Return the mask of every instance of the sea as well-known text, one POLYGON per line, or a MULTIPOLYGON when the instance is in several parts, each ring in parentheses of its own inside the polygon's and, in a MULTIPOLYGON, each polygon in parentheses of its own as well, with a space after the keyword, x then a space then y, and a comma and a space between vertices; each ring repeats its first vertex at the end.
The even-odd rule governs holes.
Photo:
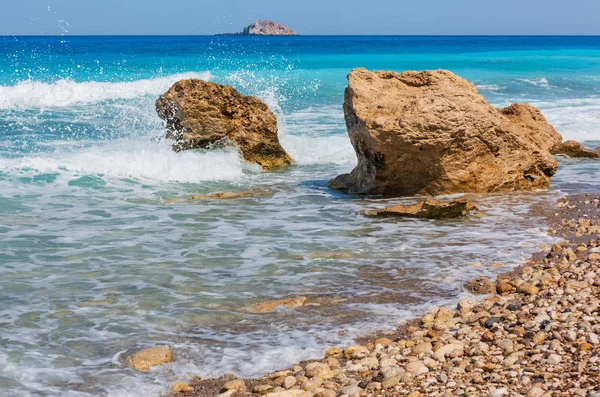
POLYGON ((538 106, 564 138, 578 140, 590 149, 600 145, 600 37, 434 37, 332 36, 266 37, 150 37, 0 36, 0 394, 4 397, 161 396, 171 384, 198 376, 206 379, 229 373, 254 378, 304 359, 319 358, 326 347, 347 345, 357 336, 392 328, 435 305, 453 305, 468 294, 461 288, 464 281, 477 276, 493 276, 525 261, 541 247, 555 241, 531 208, 549 205, 567 193, 600 191, 600 161, 559 158, 560 167, 550 191, 467 196, 480 210, 462 220, 367 219, 363 211, 392 205, 415 203, 419 197, 393 198, 351 196, 327 189, 328 180, 355 167, 356 158, 345 128, 342 106, 347 73, 357 67, 379 70, 447 69, 473 82, 488 101, 499 108, 517 102, 538 106), (265 101, 277 116, 281 144, 295 160, 295 165, 269 173, 243 161, 236 149, 173 152, 155 110, 155 99, 177 81, 193 77, 229 85, 265 101), (127 367, 123 359, 136 350, 159 345, 171 346, 175 361, 145 373, 127 367), (306 295, 308 306, 259 315, 245 309, 257 302, 306 295), (273 196, 230 200, 185 200, 192 195, 270 188, 273 196))

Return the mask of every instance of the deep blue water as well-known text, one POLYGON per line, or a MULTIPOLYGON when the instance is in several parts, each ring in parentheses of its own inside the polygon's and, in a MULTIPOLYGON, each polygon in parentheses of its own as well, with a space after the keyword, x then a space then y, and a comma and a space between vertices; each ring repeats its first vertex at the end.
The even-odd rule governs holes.
POLYGON ((600 145, 600 37, 75 37, 0 37, 0 388, 2 396, 155 396, 167 390, 169 383, 194 376, 217 376, 230 371, 250 377, 320 354, 326 346, 348 343, 351 337, 374 328, 390 327, 432 304, 445 304, 458 297, 462 281, 479 274, 493 274, 517 264, 548 239, 537 221, 526 216, 532 202, 549 202, 564 192, 598 190, 600 167, 593 161, 560 160, 561 166, 550 193, 474 196, 482 215, 459 222, 375 221, 362 217, 363 210, 413 199, 369 199, 341 195, 326 188, 327 180, 352 169, 356 160, 345 129, 341 108, 347 73, 354 67, 397 70, 448 69, 475 83, 483 95, 497 107, 524 101, 539 107, 564 138, 580 140, 590 147, 600 145), (281 142, 297 164, 280 172, 265 173, 243 162, 236 151, 174 153, 162 138, 165 132, 154 110, 154 100, 177 80, 195 77, 235 86, 239 91, 262 98, 278 116, 281 142), (175 363, 147 374, 136 373, 122 365, 121 353, 156 344, 169 344, 175 352, 175 363), (259 300, 304 295, 315 301, 347 299, 332 306, 257 316, 243 312, 243 307, 259 300), (276 188, 274 197, 227 202, 209 201, 167 204, 171 200, 203 193, 264 187, 276 188))

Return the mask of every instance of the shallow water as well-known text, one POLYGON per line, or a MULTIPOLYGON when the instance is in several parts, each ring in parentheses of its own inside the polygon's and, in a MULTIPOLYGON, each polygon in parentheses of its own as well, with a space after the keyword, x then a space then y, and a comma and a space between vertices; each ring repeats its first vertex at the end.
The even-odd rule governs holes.
POLYGON ((326 346, 348 343, 352 337, 377 328, 388 328, 433 304, 445 304, 464 294, 460 288, 463 281, 479 274, 493 275, 520 263, 549 240, 539 220, 527 216, 533 203, 548 204, 565 192, 598 191, 600 166, 594 161, 562 159, 551 192, 470 196, 481 210, 464 221, 372 220, 360 214, 365 210, 398 203, 413 203, 415 199, 378 199, 342 195, 326 188, 329 178, 352 169, 356 160, 345 130, 341 108, 346 73, 355 66, 384 69, 448 68, 475 82, 489 101, 501 107, 517 100, 538 105, 565 138, 581 140, 590 147, 599 146, 600 38, 215 38, 25 38, 0 38, 0 291, 0 388, 6 396, 155 396, 167 390, 168 384, 192 376, 216 376, 229 372, 252 377, 306 358, 319 356, 326 346), (267 174, 243 162, 236 151, 174 153, 162 138, 164 132, 152 105, 157 96, 180 78, 197 77, 233 85, 242 92, 262 97, 278 115, 281 143, 297 162, 289 169, 267 174), (143 375, 123 367, 120 358, 124 351, 166 343, 174 348, 175 362, 143 375), (263 315, 247 314, 243 307, 262 300, 300 295, 321 305, 263 315), (190 195, 270 187, 274 196, 230 201, 209 200, 186 202, 190 195))

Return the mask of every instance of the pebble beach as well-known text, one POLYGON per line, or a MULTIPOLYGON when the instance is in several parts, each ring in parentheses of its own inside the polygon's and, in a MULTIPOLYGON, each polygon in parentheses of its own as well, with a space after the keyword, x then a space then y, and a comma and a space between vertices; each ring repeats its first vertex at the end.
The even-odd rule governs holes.
POLYGON ((238 379, 233 375, 208 380, 194 379, 188 384, 177 383, 169 396, 228 397, 256 396, 279 397, 324 397, 429 396, 433 397, 468 396, 519 396, 536 397, 567 396, 600 397, 598 372, 600 368, 600 238, 600 194, 579 194, 564 197, 557 202, 555 208, 537 208, 546 219, 549 233, 559 239, 512 272, 499 275, 495 281, 480 277, 464 285, 474 293, 472 298, 460 300, 456 306, 433 307, 419 318, 403 322, 394 333, 374 335, 359 339, 355 345, 329 348, 322 358, 279 370, 259 379, 238 379))

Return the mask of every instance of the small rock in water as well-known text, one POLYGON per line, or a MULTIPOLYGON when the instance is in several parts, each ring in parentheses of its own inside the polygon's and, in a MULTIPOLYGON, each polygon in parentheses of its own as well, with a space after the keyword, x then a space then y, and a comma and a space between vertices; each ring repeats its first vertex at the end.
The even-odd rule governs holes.
POLYGON ((465 216, 468 211, 475 209, 475 207, 463 200, 453 201, 446 203, 429 198, 414 205, 409 206, 399 205, 380 210, 366 211, 366 216, 389 216, 410 217, 432 219, 438 219, 455 218, 465 216))
POLYGON ((172 387, 172 391, 176 393, 190 393, 194 391, 194 388, 193 388, 186 383, 184 382, 176 382, 172 387))
POLYGON ((308 299, 304 296, 296 298, 290 298, 279 300, 275 300, 258 303, 248 307, 244 310, 253 313, 260 314, 269 313, 273 312, 276 308, 281 307, 292 308, 301 307, 305 305, 308 299))
POLYGON ((173 357, 170 348, 164 346, 142 350, 128 357, 126 362, 128 366, 140 371, 148 371, 152 367, 167 363, 173 361, 173 357))

